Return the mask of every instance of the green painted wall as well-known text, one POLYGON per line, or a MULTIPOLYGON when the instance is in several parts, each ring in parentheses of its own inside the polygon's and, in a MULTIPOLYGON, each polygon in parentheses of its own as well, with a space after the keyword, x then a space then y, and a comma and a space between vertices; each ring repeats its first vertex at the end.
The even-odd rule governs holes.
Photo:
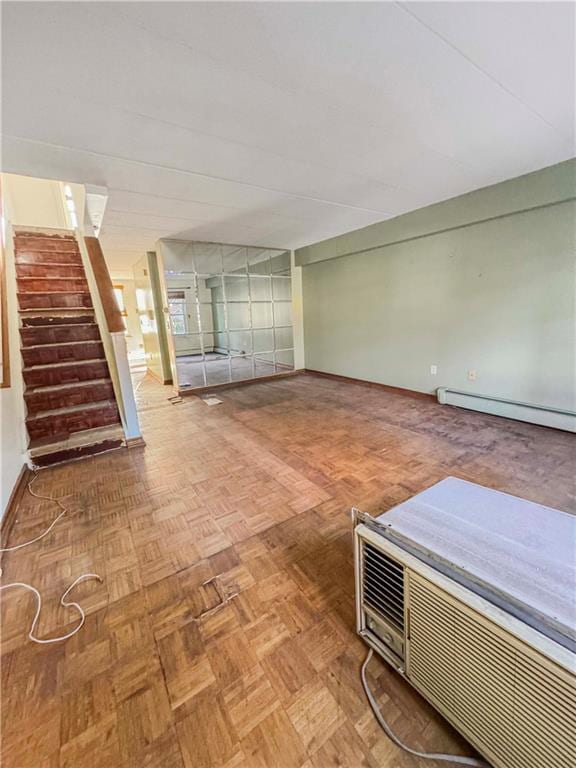
POLYGON ((575 409, 575 384, 575 164, 570 162, 433 206, 416 212, 296 252, 296 262, 303 265, 305 363, 308 368, 432 393, 439 385, 560 408, 575 409), (425 219, 427 225, 416 232, 413 225, 425 219), (467 380, 468 370, 476 370, 476 381, 467 380), (430 365, 438 365, 437 376, 430 375, 430 365))

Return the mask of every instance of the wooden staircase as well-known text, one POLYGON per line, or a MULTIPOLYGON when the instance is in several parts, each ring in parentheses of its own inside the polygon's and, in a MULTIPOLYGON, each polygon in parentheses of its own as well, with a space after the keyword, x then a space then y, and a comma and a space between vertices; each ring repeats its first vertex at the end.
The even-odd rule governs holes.
POLYGON ((125 442, 118 409, 80 252, 74 236, 17 231, 14 237, 14 243, 25 400, 27 410, 26 425, 29 437, 29 451, 34 465, 41 467, 121 447, 125 442))

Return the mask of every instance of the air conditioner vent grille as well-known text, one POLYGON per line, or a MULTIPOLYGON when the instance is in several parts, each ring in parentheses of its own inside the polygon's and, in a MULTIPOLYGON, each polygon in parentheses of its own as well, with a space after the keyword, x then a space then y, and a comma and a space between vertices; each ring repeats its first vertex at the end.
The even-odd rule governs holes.
POLYGON ((573 676, 498 630, 488 619, 474 612, 411 572, 409 589, 410 627, 408 662, 408 677, 495 765, 516 768, 565 768, 576 763, 576 693, 573 676))
POLYGON ((402 632, 404 627, 404 568, 368 542, 363 543, 363 603, 402 632))

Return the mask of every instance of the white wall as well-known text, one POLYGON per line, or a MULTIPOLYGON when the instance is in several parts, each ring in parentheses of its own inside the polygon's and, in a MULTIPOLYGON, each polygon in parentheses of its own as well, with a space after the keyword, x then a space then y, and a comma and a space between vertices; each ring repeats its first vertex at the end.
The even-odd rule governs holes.
MULTIPOLYGON (((513 180, 434 207, 437 215, 429 218, 429 228, 438 227, 445 210, 459 210, 463 227, 456 216, 448 230, 413 233, 402 242, 387 241, 403 229, 402 219, 417 221, 418 212, 373 227, 371 232, 343 235, 344 241, 308 247, 303 255, 311 262, 303 267, 306 362, 307 368, 430 393, 441 386, 562 409, 576 409, 575 354, 576 318, 574 296, 576 185, 566 191, 567 200, 533 207, 545 183, 546 189, 559 190, 560 184, 554 185, 554 168, 522 178, 517 188, 513 180), (369 249, 330 259, 330 250, 366 248, 368 235, 373 239, 369 249), (467 223, 483 207, 495 201, 488 220, 467 223), (521 200, 524 210, 512 212, 500 207, 521 200), (437 376, 431 375, 430 365, 438 366, 437 376), (467 377, 470 370, 477 372, 474 382, 467 377), (373 247, 377 235, 385 245, 373 247), (319 255, 327 260, 310 263, 319 255), (507 194, 502 197, 501 186, 506 186, 507 194)), ((559 179, 566 179, 566 163, 556 170, 559 179)))
MULTIPOLYGON (((64 203, 63 192, 64 183, 54 180, 40 179, 12 174, 2 174, 2 193, 5 209, 13 226, 44 227, 58 229, 72 229, 69 215, 64 203)), ((79 225, 82 226, 85 198, 83 185, 70 183, 70 186, 77 212, 79 225)))
MULTIPOLYGON (((8 338, 10 362, 10 385, 0 389, 0 519, 4 514, 13 489, 26 460, 26 451, 27 443, 24 423, 25 413, 23 396, 22 365, 17 315, 15 273, 11 223, 6 223, 6 243, 3 249, 3 256, 5 261, 8 327, 8 338)), ((4 207, 4 215, 9 216, 10 210, 4 207)), ((3 182, 3 192, 5 187, 3 182)))
POLYGON ((14 226, 48 227, 64 229, 69 228, 59 182, 42 179, 38 179, 12 174, 2 174, 3 199, 11 222, 14 226))
POLYGON ((156 253, 150 252, 145 255, 133 267, 134 277, 138 308, 143 320, 144 325, 142 333, 148 371, 162 383, 168 383, 172 381, 172 374, 168 347, 165 337, 165 313, 157 312, 157 308, 162 306, 159 295, 159 272, 156 253))
POLYGON ((1 469, 1 508, 3 516, 7 504, 20 472, 24 464, 24 457, 21 450, 17 448, 20 442, 18 412, 16 398, 13 387, 5 389, 0 389, 0 414, 1 424, 0 429, 1 469))
POLYGON ((133 277, 126 278, 111 272, 111 278, 114 285, 122 286, 126 313, 125 319, 126 329, 126 342, 128 353, 133 354, 144 351, 144 346, 140 323, 136 297, 136 284, 133 277))
POLYGON ((127 348, 129 353, 143 352, 144 348, 143 339, 137 307, 135 281, 133 280, 121 280, 117 283, 123 286, 123 290, 126 313, 125 321, 127 330, 126 337, 127 348))
POLYGON ((303 286, 302 268, 295 265, 294 252, 291 257, 292 287, 292 304, 293 318, 294 350, 294 369, 305 369, 304 323, 303 286))

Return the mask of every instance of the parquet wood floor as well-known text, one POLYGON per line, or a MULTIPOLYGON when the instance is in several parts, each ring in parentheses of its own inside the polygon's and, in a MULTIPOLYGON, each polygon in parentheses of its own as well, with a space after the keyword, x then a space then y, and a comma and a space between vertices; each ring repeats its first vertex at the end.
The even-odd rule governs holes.
MULTIPOLYGON (((426 764, 398 751, 379 730, 364 698, 358 671, 365 648, 354 632, 353 578, 349 507, 353 504, 375 514, 452 474, 574 512, 574 439, 568 434, 441 406, 428 401, 307 375, 223 391, 223 405, 209 407, 196 397, 171 405, 164 387, 145 379, 137 392, 147 449, 114 453, 42 471, 35 490, 63 497, 72 510, 45 540, 4 557, 4 583, 20 579, 35 584, 46 598, 38 632, 43 637, 72 626, 76 618, 57 605, 60 594, 80 572, 97 571, 105 581, 81 583, 73 594, 89 613, 83 630, 64 644, 37 646, 26 639, 34 608, 32 596, 14 591, 2 595, 2 751, 4 768, 353 768, 415 768, 426 764), (220 575, 220 590, 240 593, 226 607, 199 620, 198 616, 218 603, 215 575, 220 575)), ((469 753, 469 747, 395 674, 375 660, 371 678, 382 706, 401 737, 420 749, 469 753)), ((9 544, 27 540, 42 531, 57 513, 53 504, 25 496, 9 544)))

